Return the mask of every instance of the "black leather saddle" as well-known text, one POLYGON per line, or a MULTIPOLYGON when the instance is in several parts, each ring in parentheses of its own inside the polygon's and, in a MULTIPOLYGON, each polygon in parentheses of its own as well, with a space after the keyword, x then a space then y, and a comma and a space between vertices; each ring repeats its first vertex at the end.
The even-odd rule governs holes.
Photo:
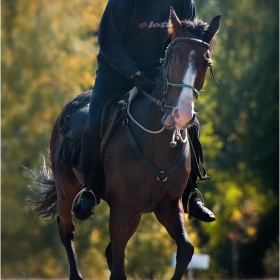
MULTIPOLYGON (((81 103, 77 102, 73 102, 75 99, 70 103, 73 105, 67 104, 69 107, 62 112, 61 121, 61 127, 60 132, 64 137, 60 149, 60 158, 64 164, 80 169, 82 168, 81 142, 89 112, 89 104, 90 96, 86 96, 88 98, 81 103)), ((101 130, 100 132, 102 141, 101 146, 101 158, 111 135, 114 127, 120 121, 121 117, 122 102, 118 102, 124 98, 121 96, 113 96, 106 105, 103 112, 102 116, 101 125, 101 130)))

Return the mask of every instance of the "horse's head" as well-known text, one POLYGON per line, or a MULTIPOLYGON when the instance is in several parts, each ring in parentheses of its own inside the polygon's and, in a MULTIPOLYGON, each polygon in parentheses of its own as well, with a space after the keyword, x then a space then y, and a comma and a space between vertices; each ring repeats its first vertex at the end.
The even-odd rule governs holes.
POLYGON ((179 129, 185 129, 194 117, 194 103, 203 85, 207 70, 211 65, 211 59, 210 54, 211 42, 218 30, 220 16, 216 16, 212 21, 209 26, 201 21, 180 21, 177 16, 173 8, 171 6, 170 24, 169 31, 172 41, 166 51, 163 69, 164 77, 164 83, 166 84, 165 99, 167 109, 162 119, 162 123, 165 128, 170 129, 176 128, 179 129))

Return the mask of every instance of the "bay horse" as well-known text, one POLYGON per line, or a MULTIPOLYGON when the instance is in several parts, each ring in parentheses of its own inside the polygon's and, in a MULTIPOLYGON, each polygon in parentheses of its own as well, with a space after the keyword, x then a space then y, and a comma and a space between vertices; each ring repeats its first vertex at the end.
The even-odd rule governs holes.
MULTIPOLYGON (((127 110, 122 122, 117 124, 105 149, 102 161, 104 168, 106 183, 103 190, 102 199, 106 201, 110 208, 109 226, 110 240, 105 253, 111 274, 109 279, 114 280, 126 279, 124 263, 125 250, 127 243, 136 230, 140 222, 142 214, 154 212, 157 219, 166 229, 177 245, 177 262, 172 280, 181 279, 192 257, 194 249, 186 230, 182 198, 191 171, 191 158, 190 145, 187 135, 187 128, 191 123, 194 116, 194 103, 203 85, 208 67, 212 71, 210 53, 212 40, 218 30, 220 16, 215 17, 209 25, 199 21, 192 22, 179 20, 175 12, 171 6, 169 33, 171 37, 171 42, 166 50, 163 65, 157 77, 155 88, 151 95, 145 93, 129 103, 124 103, 127 110)), ((70 280, 83 280, 79 269, 74 246, 74 226, 72 208, 78 193, 83 189, 83 174, 82 170, 63 164, 60 158, 59 151, 64 137, 60 134, 62 117, 64 117, 63 110, 56 122, 52 132, 49 149, 51 168, 53 179, 46 174, 45 178, 36 177, 35 181, 43 187, 43 199, 35 202, 37 206, 35 213, 45 218, 58 214, 57 219, 61 240, 66 250, 70 268, 70 280)), ((70 103, 75 104, 77 97, 70 103)), ((90 95, 88 90, 84 95, 90 95)))

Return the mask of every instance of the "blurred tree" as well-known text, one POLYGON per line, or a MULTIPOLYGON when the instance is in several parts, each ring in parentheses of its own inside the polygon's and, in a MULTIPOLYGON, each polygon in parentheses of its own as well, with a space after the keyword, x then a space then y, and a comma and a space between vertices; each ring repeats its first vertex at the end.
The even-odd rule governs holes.
POLYGON ((204 183, 208 202, 213 203, 217 217, 217 221, 211 225, 203 224, 203 229, 210 234, 210 241, 205 248, 214 258, 213 267, 217 264, 223 268, 221 273, 238 274, 234 276, 253 277, 263 277, 265 271, 262 263, 266 251, 271 245, 272 241, 276 242, 279 235, 279 202, 278 198, 279 168, 279 61, 279 21, 278 10, 279 2, 275 0, 260 3, 255 1, 244 1, 240 2, 211 0, 207 2, 196 1, 199 17, 206 19, 211 15, 222 14, 222 19, 216 45, 213 52, 215 74, 220 83, 217 88, 207 87, 207 98, 198 101, 199 111, 206 112, 201 114, 202 138, 206 159, 210 166, 209 171, 211 178, 204 183), (239 248, 238 260, 234 264, 231 259, 231 254, 225 253, 232 249, 230 245, 235 239, 239 248), (214 143, 207 133, 210 122, 213 130, 214 143), (214 150, 219 152, 214 155, 212 145, 217 148, 217 140, 222 149, 214 150), (251 254, 257 247, 258 253, 251 254), (239 271, 234 272, 234 268, 238 267, 239 271), (251 218, 255 216, 253 225, 251 218), (206 127, 206 135, 203 133, 206 127))
POLYGON ((278 238, 277 242, 272 244, 270 248, 266 251, 264 260, 263 261, 266 271, 266 276, 269 277, 274 277, 278 275, 279 271, 279 240, 278 238))
POLYGON ((51 2, 43 0, 26 2, 14 0, 3 0, 2 5, 2 62, 2 166, 2 188, 1 192, 2 202, 1 212, 2 218, 1 236, 2 240, 2 277, 9 277, 24 276, 29 277, 39 276, 51 277, 64 275, 67 270, 67 263, 63 261, 65 253, 60 243, 55 222, 51 224, 46 224, 35 219, 30 219, 30 207, 23 199, 29 195, 26 186, 29 182, 23 175, 21 164, 31 167, 38 166, 40 159, 37 153, 45 153, 53 124, 65 103, 85 88, 92 86, 96 66, 95 57, 97 51, 96 36, 91 36, 98 28, 99 17, 104 7, 103 1, 61 1, 51 2), (55 261, 64 265, 55 265, 55 261))

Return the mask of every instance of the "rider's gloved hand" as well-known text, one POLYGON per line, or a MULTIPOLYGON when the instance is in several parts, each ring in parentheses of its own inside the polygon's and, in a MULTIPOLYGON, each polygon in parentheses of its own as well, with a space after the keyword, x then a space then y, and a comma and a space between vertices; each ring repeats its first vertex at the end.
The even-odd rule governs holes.
POLYGON ((153 90, 155 86, 155 83, 149 79, 143 74, 145 73, 136 72, 138 73, 134 74, 132 78, 131 78, 135 86, 137 87, 138 91, 144 91, 148 93, 151 93, 153 90))

